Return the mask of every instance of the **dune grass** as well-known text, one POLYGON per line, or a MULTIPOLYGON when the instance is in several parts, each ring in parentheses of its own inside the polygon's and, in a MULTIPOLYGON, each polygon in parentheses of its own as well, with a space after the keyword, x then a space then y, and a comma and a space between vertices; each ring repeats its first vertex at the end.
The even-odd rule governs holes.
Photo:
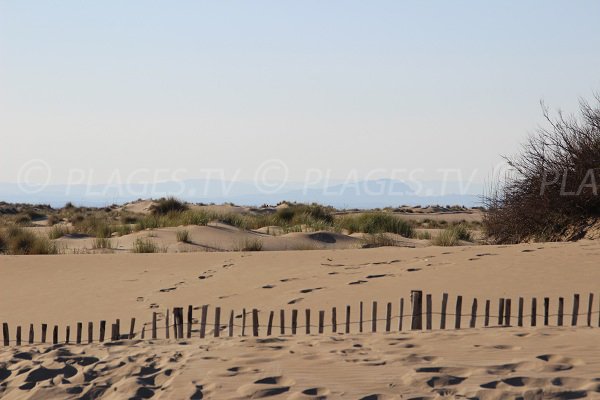
POLYGON ((18 226, 11 226, 3 232, 0 232, 0 251, 7 254, 18 255, 51 254, 59 254, 58 247, 45 236, 38 235, 31 231, 22 228, 18 226))
POLYGON ((392 238, 384 233, 378 233, 374 234, 366 234, 361 238, 362 248, 369 248, 391 246, 396 246, 397 242, 392 238))
POLYGON ((96 238, 95 238, 93 243, 92 246, 93 249, 112 249, 112 244, 109 238, 104 238, 98 237, 96 238))
POLYGON ((346 230, 351 234, 357 232, 370 234, 389 233, 394 233, 406 237, 412 237, 414 232, 412 224, 408 221, 404 220, 399 217, 389 213, 381 212, 367 212, 360 214, 343 216, 336 220, 336 226, 340 229, 346 230))
POLYGON ((237 242, 233 249, 235 251, 261 251, 263 247, 263 243, 260 239, 254 238, 245 238, 237 242))
POLYGON ((471 234, 465 225, 461 224, 455 224, 441 231, 439 235, 434 238, 432 242, 434 245, 441 246, 454 246, 458 245, 462 241, 472 241, 472 237, 471 234))
POLYGON ((176 231, 176 238, 178 242, 186 243, 190 243, 189 232, 188 230, 182 229, 176 231))
POLYGON ((61 225, 54 225, 50 231, 48 233, 48 238, 51 239, 58 239, 68 234, 70 234, 70 230, 67 226, 61 225))
POLYGON ((134 253, 153 253, 166 252, 157 245, 153 240, 139 238, 134 241, 133 246, 131 251, 134 253))

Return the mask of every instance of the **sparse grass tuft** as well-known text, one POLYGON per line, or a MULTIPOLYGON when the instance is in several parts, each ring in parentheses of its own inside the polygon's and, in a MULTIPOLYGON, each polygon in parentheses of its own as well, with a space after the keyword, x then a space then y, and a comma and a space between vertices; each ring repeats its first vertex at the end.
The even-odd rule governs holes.
POLYGON ((58 239, 70 233, 70 229, 67 227, 63 225, 54 225, 48 234, 49 239, 58 239))
POLYGON ((187 243, 191 242, 190 241, 189 236, 189 231, 187 230, 177 230, 176 233, 176 237, 178 242, 187 243))
POLYGON ((432 236, 431 236, 430 232, 424 231, 416 231, 414 236, 416 239, 423 240, 431 240, 432 236))
POLYGON ((109 238, 106 238, 98 237, 94 239, 93 246, 92 244, 93 249, 112 249, 112 244, 109 238))
POLYGON ((449 227, 440 232, 438 236, 433 239, 433 244, 439 246, 454 246, 458 245, 460 240, 467 241, 471 241, 472 239, 471 235, 467 228, 462 224, 457 224, 449 227))
POLYGON ((134 253, 157 253, 162 251, 157 244, 153 240, 147 239, 137 238, 134 243, 131 251, 134 253))
POLYGON ((362 248, 369 248, 389 246, 396 246, 396 241, 384 233, 377 233, 375 234, 367 234, 363 235, 361 241, 363 245, 362 248))
POLYGON ((260 239, 250 238, 246 238, 244 239, 239 241, 234 247, 234 251, 261 251, 263 247, 263 243, 260 239))
POLYGON ((395 233, 405 237, 413 237, 413 227, 411 223, 396 216, 385 212, 366 212, 359 215, 350 215, 339 218, 336 222, 336 226, 340 229, 346 230, 350 233, 359 232, 371 234, 386 233, 395 233))
POLYGON ((4 252, 10 254, 19 255, 42 254, 58 254, 58 247, 46 237, 39 236, 32 232, 17 226, 11 226, 4 234, 4 252))

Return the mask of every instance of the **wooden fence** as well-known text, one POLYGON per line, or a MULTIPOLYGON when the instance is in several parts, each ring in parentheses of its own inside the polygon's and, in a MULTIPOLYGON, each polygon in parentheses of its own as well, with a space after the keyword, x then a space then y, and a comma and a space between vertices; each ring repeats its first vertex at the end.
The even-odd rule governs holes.
POLYGON ((30 324, 26 339, 20 325, 16 327, 14 339, 7 323, 2 324, 4 346, 28 344, 90 343, 131 339, 180 339, 196 337, 245 336, 261 336, 310 334, 344 334, 370 332, 389 332, 486 327, 582 326, 600 326, 600 303, 598 310, 593 311, 594 293, 589 293, 587 307, 580 311, 580 294, 574 294, 571 303, 572 313, 565 313, 565 297, 560 297, 552 303, 549 297, 524 299, 524 297, 494 299, 496 313, 492 312, 492 300, 479 301, 476 297, 463 311, 463 296, 456 296, 450 308, 448 293, 441 294, 439 306, 434 310, 433 296, 414 289, 411 293, 405 315, 405 302, 403 297, 395 304, 387 302, 381 312, 377 300, 367 304, 361 302, 354 308, 348 305, 340 309, 333 307, 329 310, 294 309, 262 311, 256 308, 243 310, 237 315, 234 310, 224 313, 220 307, 203 306, 197 309, 200 313, 199 318, 194 317, 194 307, 188 305, 185 317, 183 307, 176 307, 163 313, 153 312, 151 321, 141 324, 140 329, 136 331, 136 318, 131 318, 128 330, 122 331, 119 318, 110 325, 110 336, 106 335, 106 321, 101 319, 96 330, 93 322, 88 322, 85 328, 82 322, 76 322, 74 333, 69 325, 60 330, 58 324, 52 327, 50 339, 47 324, 42 324, 36 336, 34 324, 30 324), (596 323, 592 320, 594 315, 598 315, 596 323), (64 336, 59 337, 59 331, 64 332, 64 336))

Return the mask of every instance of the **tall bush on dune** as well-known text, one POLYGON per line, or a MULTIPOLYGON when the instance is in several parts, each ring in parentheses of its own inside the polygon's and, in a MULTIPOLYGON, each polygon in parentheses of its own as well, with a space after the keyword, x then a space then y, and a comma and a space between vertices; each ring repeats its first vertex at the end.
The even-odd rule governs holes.
POLYGON ((594 105, 581 99, 578 116, 565 116, 560 112, 553 118, 545 107, 543 112, 548 127, 539 129, 524 145, 522 150, 517 156, 506 159, 512 170, 512 174, 496 185, 484 199, 487 210, 483 220, 484 229, 492 241, 499 243, 513 243, 530 240, 545 240, 578 239, 585 235, 587 226, 600 216, 600 194, 597 186, 600 181, 600 95, 596 95, 594 105))

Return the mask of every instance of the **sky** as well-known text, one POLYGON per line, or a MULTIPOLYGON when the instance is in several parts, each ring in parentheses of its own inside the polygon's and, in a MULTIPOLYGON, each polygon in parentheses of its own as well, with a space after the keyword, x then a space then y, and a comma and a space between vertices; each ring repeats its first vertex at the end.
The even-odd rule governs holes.
POLYGON ((167 180, 214 176, 234 180, 251 180, 266 173, 299 182, 319 175, 336 180, 389 177, 402 178, 405 172, 419 170, 420 179, 439 179, 443 170, 486 179, 505 155, 512 155, 543 120, 539 102, 543 99, 550 108, 576 112, 579 97, 589 98, 600 89, 600 1, 234 1, 0 1, 0 182, 16 182, 25 179, 56 183, 167 180))

